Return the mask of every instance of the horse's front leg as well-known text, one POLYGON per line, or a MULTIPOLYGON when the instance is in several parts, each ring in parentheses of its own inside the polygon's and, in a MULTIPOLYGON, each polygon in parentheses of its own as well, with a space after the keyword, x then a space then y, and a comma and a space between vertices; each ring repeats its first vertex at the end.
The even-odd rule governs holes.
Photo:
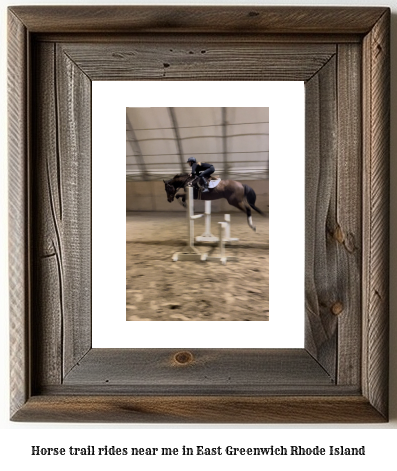
POLYGON ((175 197, 177 200, 182 206, 186 208, 186 194, 182 193, 175 195, 175 197), (181 197, 181 201, 179 200, 181 197))

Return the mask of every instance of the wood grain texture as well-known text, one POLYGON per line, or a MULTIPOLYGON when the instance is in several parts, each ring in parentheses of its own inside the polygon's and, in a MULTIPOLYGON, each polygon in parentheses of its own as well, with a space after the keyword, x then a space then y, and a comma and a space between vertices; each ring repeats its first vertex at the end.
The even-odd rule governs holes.
POLYGON ((323 366, 332 377, 336 379, 337 339, 337 319, 332 311, 334 306, 342 296, 337 270, 338 269, 337 240, 329 235, 336 226, 335 198, 336 188, 337 154, 337 141, 335 131, 337 119, 336 84, 336 58, 334 57, 306 84, 306 164, 305 245, 305 276, 306 326, 305 345, 308 350, 323 366))
POLYGON ((361 48, 357 45, 339 45, 337 69, 338 73, 337 105, 337 131, 338 135, 337 150, 337 169, 335 207, 335 218, 332 225, 329 229, 329 234, 337 243, 335 247, 337 254, 338 291, 334 306, 338 306, 338 310, 333 313, 338 321, 338 329, 337 384, 359 384, 361 375, 362 349, 362 334, 361 330, 362 308, 362 222, 362 201, 363 197, 362 182, 362 132, 361 89, 362 59, 361 48))
POLYGON ((33 233, 37 235, 34 239, 33 273, 36 287, 32 292, 34 308, 36 314, 32 323, 32 347, 35 357, 33 364, 34 390, 38 384, 60 384, 63 376, 62 360, 63 346, 63 321, 64 303, 62 287, 64 282, 62 269, 64 248, 59 218, 61 202, 58 179, 58 152, 56 112, 55 70, 53 65, 55 58, 54 45, 46 44, 40 47, 34 46, 35 61, 38 65, 33 84, 33 94, 36 100, 33 123, 33 150, 35 161, 32 178, 35 183, 32 193, 33 233))
POLYGON ((34 265, 38 288, 35 292, 36 309, 40 316, 35 323, 33 347, 38 359, 35 376, 37 384, 60 384, 63 377, 89 349, 91 345, 90 321, 91 317, 91 132, 90 106, 91 102, 91 83, 79 69, 51 43, 38 43, 35 48, 35 57, 38 65, 34 82, 34 94, 37 101, 35 120, 35 186, 33 210, 35 215, 34 230, 37 235, 34 265))
POLYGON ((363 257, 364 263, 363 302, 363 329, 364 357, 362 374, 363 378, 363 392, 383 414, 387 416, 388 406, 388 357, 389 335, 388 323, 389 309, 389 183, 389 152, 390 138, 388 126, 390 115, 390 60, 389 56, 390 40, 389 32, 390 12, 387 10, 364 40, 364 75, 363 79, 364 113, 363 125, 364 139, 364 210, 363 235, 365 242, 363 257))
POLYGON ((194 34, 201 33, 231 33, 235 34, 246 33, 268 34, 277 33, 322 34, 365 33, 371 30, 372 26, 383 14, 385 8, 379 7, 369 8, 288 6, 284 7, 226 7, 212 6, 208 7, 196 6, 154 6, 134 7, 133 14, 130 6, 88 6, 72 7, 68 6, 50 7, 40 7, 18 6, 11 9, 32 32, 83 33, 129 33, 133 31, 137 33, 156 33, 173 32, 194 34))
POLYGON ((12 420, 25 421, 298 423, 329 422, 380 422, 387 420, 388 248, 388 200, 389 10, 382 8, 253 8, 41 7, 13 7, 9 12, 10 219, 11 301, 12 420), (152 350, 90 350, 90 236, 91 80, 148 80, 211 79, 270 80, 276 78, 306 81, 307 111, 306 320, 306 349, 297 351, 192 351, 183 365, 175 363, 175 352, 152 350), (357 34, 366 35, 363 44, 357 41, 357 34), (285 42, 290 33, 291 45, 285 42))
POLYGON ((62 195, 62 210, 59 215, 64 243, 64 251, 65 255, 62 266, 64 282, 64 342, 63 363, 65 376, 91 347, 91 178, 91 80, 57 46, 56 51, 56 68, 58 148, 58 163, 60 167, 57 174, 53 174, 53 178, 58 177, 59 190, 62 195))
POLYGON ((156 43, 143 39, 126 44, 66 44, 63 48, 64 53, 92 80, 293 80, 308 81, 336 52, 335 44, 322 44, 263 44, 259 48, 256 42, 247 42, 243 44, 233 36, 201 41, 185 39, 182 43, 176 41, 174 36, 163 35, 156 43))
POLYGON ((120 422, 133 423, 227 423, 231 424, 244 423, 294 423, 298 424, 309 423, 377 423, 386 421, 371 405, 368 400, 360 396, 347 396, 337 397, 329 396, 317 397, 313 396, 255 397, 240 396, 234 397, 216 396, 155 396, 137 397, 133 395, 102 396, 93 394, 88 396, 81 395, 49 396, 32 397, 28 403, 18 411, 12 420, 19 421, 94 423, 116 423, 120 422))
POLYGON ((25 27, 10 13, 8 17, 8 34, 10 46, 8 52, 8 140, 9 184, 9 279, 10 327, 10 359, 11 363, 10 386, 11 390, 10 407, 12 415, 26 402, 30 394, 29 359, 29 314, 30 310, 29 295, 29 223, 28 214, 29 196, 27 190, 29 182, 27 163, 28 135, 27 117, 28 109, 28 89, 26 59, 29 46, 25 27))
POLYGON ((116 387, 129 385, 134 392, 143 391, 149 394, 179 390, 185 393, 203 394, 221 390, 225 394, 232 394, 248 392, 259 394, 269 386, 273 386, 273 392, 277 387, 298 386, 330 386, 335 382, 314 359, 303 349, 267 349, 265 362, 262 349, 224 349, 189 349, 189 361, 182 363, 177 362, 177 354, 184 349, 93 349, 84 357, 64 379, 63 385, 68 386, 70 391, 85 385, 103 387, 103 391, 116 387))
POLYGON ((339 45, 338 52, 306 85, 306 233, 306 313, 308 325, 305 345, 335 379, 338 385, 360 383, 361 367, 361 272, 362 248, 361 244, 362 184, 361 109, 360 101, 361 55, 359 45, 339 45))

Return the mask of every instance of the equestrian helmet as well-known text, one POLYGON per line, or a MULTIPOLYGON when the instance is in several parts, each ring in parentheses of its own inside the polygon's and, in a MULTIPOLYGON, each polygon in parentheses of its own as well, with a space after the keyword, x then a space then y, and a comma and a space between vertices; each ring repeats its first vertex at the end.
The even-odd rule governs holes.
POLYGON ((189 157, 187 161, 187 163, 191 163, 189 162, 193 163, 191 164, 196 163, 196 158, 192 157, 189 157))

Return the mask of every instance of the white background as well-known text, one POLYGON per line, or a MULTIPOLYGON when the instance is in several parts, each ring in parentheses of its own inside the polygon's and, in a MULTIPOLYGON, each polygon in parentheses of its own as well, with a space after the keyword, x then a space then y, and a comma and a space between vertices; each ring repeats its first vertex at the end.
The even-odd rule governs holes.
MULTIPOLYGON (((396 461, 395 448, 397 441, 397 320, 396 316, 397 300, 396 282, 397 264, 396 242, 397 234, 396 220, 397 214, 397 165, 394 157, 391 161, 391 283, 390 299, 391 303, 390 408, 390 423, 383 425, 298 425, 278 426, 268 425, 246 426, 216 425, 198 426, 90 424, 85 425, 69 424, 20 424, 8 422, 8 317, 7 256, 7 207, 6 203, 7 187, 6 137, 6 6, 12 4, 62 4, 57 0, 27 2, 29 1, 6 2, 1 0, 1 94, 0 98, 1 108, 1 151, 0 168, 1 222, 0 321, 1 374, 0 427, 2 436, 1 463, 3 468, 52 470, 81 469, 91 465, 99 469, 108 469, 113 466, 120 470, 155 468, 178 470, 210 468, 217 469, 224 466, 260 470, 276 466, 287 466, 292 469, 319 470, 350 469, 356 467, 363 469, 394 469, 396 461), (266 458, 244 457, 155 457, 151 458, 113 457, 106 458, 98 457, 33 457, 29 455, 31 445, 52 446, 85 446, 90 445, 107 446, 191 446, 202 445, 212 447, 220 445, 249 446, 283 445, 322 446, 334 445, 357 446, 366 445, 366 457, 280 457, 266 458)), ((396 101, 397 79, 396 73, 397 57, 397 0, 364 0, 358 1, 340 0, 336 3, 319 0, 300 3, 305 5, 379 5, 392 7, 392 68, 391 83, 392 103, 391 156, 397 155, 397 105, 396 101)), ((228 4, 263 5, 267 2, 220 1, 197 1, 189 4, 228 4)), ((292 1, 273 0, 270 4, 287 5, 292 1)), ((90 2, 86 0, 85 4, 110 4, 110 0, 90 2)), ((64 4, 80 4, 83 2, 69 0, 64 4)), ((172 2, 172 4, 186 4, 190 2, 172 2)), ((167 2, 158 1, 157 4, 171 4, 167 2)), ((143 0, 139 4, 151 3, 143 0)))
POLYGON ((93 347, 132 348, 174 348, 183 339, 185 345, 192 348, 299 348, 304 346, 304 89, 303 82, 251 82, 248 88, 245 82, 106 82, 98 81, 92 83, 93 97, 93 154, 92 201, 93 285, 93 347), (194 107, 200 106, 269 107, 270 167, 270 269, 270 322, 126 322, 125 303, 125 200, 125 107, 159 106, 194 107), (284 286, 288 286, 288 296, 285 296, 284 286), (291 192, 295 199, 291 205, 291 192), (109 178, 109 161, 112 165, 109 178), (291 226, 291 214, 295 220, 291 226), (286 265, 286 259, 294 262, 286 265), (302 183, 296 188, 297 181, 302 183))

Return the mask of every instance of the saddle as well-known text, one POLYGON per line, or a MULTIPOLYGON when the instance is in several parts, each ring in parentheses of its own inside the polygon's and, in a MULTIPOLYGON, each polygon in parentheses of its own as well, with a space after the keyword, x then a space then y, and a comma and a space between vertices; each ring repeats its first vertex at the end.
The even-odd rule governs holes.
MULTIPOLYGON (((201 184, 200 176, 195 176, 192 181, 187 185, 192 187, 197 190, 202 190, 203 188, 201 184)), ((215 175, 210 175, 207 179, 206 177, 208 184, 209 182, 209 188, 214 188, 220 180, 220 177, 219 177, 215 175), (213 186, 210 182, 214 182, 213 186)))

